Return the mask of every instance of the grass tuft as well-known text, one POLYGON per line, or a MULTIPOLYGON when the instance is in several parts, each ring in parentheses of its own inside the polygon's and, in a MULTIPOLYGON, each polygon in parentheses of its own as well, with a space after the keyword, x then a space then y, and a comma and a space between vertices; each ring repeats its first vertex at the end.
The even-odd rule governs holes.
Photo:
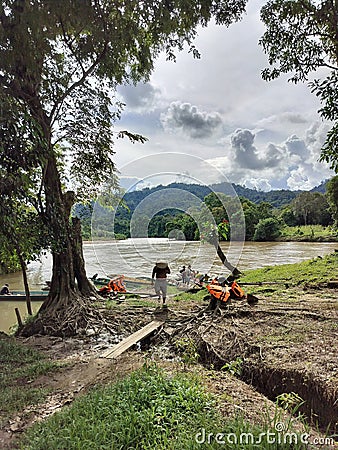
MULTIPOLYGON (((235 439, 239 440, 242 433, 252 433, 244 449, 251 450, 259 448, 270 450, 277 448, 275 444, 271 445, 263 435, 261 428, 250 425, 240 417, 225 422, 217 412, 215 399, 205 391, 196 375, 179 373, 174 375, 166 373, 153 364, 148 364, 125 379, 113 385, 97 388, 87 395, 75 401, 72 406, 47 419, 46 422, 37 424, 28 432, 22 444, 25 450, 72 450, 79 449, 102 450, 106 449, 179 450, 215 449, 222 448, 227 449, 242 448, 233 444, 235 439), (220 432, 223 436, 224 442, 220 448, 220 432), (256 440, 263 439, 257 447, 256 440)), ((306 448, 301 444, 282 444, 277 449, 284 450, 306 448)))
POLYGON ((4 338, 0 340, 0 419, 3 420, 7 419, 9 415, 17 412, 29 405, 38 403, 44 399, 48 392, 46 389, 32 387, 30 383, 35 380, 38 376, 43 375, 52 371, 59 367, 56 363, 45 359, 44 355, 28 347, 21 345, 13 339, 4 338))

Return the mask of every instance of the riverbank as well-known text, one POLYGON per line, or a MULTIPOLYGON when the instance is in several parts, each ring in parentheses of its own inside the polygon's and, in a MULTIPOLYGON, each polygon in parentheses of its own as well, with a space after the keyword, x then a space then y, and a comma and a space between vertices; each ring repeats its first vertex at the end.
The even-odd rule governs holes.
POLYGON ((278 239, 278 241, 287 242, 338 242, 338 231, 329 226, 325 227, 321 225, 308 225, 304 226, 287 226, 283 227, 281 236, 278 239))
MULTIPOLYGON (((194 441, 194 436, 203 428, 212 432, 230 432, 226 425, 232 423, 236 435, 245 432, 275 432, 277 422, 287 429, 304 433, 304 421, 311 425, 309 442, 324 442, 324 430, 329 429, 331 434, 335 431, 338 418, 336 395, 338 384, 338 348, 332 344, 337 341, 337 322, 338 316, 337 289, 327 287, 329 281, 337 277, 338 253, 297 264, 248 271, 242 279, 244 289, 260 298, 257 306, 251 307, 244 303, 233 304, 217 316, 199 314, 207 304, 203 290, 195 294, 185 293, 171 299, 164 327, 138 350, 133 349, 123 354, 115 361, 99 357, 104 350, 149 322, 161 312, 153 299, 130 299, 119 305, 113 302, 97 304, 114 333, 66 339, 39 336, 11 341, 4 335, 0 341, 2 346, 11 343, 21 349, 7 351, 9 357, 0 363, 2 373, 8 373, 0 387, 1 416, 0 445, 3 450, 19 448, 20 443, 33 423, 41 422, 40 428, 33 432, 23 448, 35 450, 45 448, 45 440, 48 435, 49 449, 58 448, 59 432, 68 444, 67 450, 80 446, 83 438, 92 449, 100 449, 97 438, 91 435, 90 428, 101 433, 108 430, 119 409, 102 421, 102 428, 95 422, 85 433, 81 421, 81 409, 77 409, 80 422, 70 420, 72 412, 67 408, 81 398, 83 408, 98 411, 91 420, 102 416, 99 405, 106 405, 104 392, 86 399, 86 394, 100 386, 124 380, 146 363, 154 363, 171 376, 198 377, 198 392, 203 391, 213 396, 203 408, 216 414, 214 422, 200 422, 197 432, 182 415, 180 419, 185 435, 192 436, 191 448, 206 448, 194 441), (277 283, 259 286, 245 283, 264 282, 277 283), (303 419, 293 417, 289 410, 295 414, 303 413, 303 419), (37 349, 45 358, 30 354, 37 349), (54 413, 64 411, 62 420, 54 413)), ((175 444, 175 436, 165 431, 173 427, 168 415, 173 410, 170 403, 162 403, 152 416, 148 416, 149 430, 162 429, 168 441, 155 448, 189 448, 175 444)), ((150 379, 139 373, 134 376, 139 380, 137 393, 147 389, 150 379)), ((180 397, 179 405, 187 405, 186 414, 188 419, 192 406, 186 398, 180 397)), ((161 379, 161 386, 170 386, 168 379, 159 374, 155 369, 155 380, 161 379)), ((286 446, 280 449, 311 448, 304 445, 286 446)), ((126 420, 124 426, 135 427, 138 440, 137 426, 126 420)), ((175 397, 161 393, 164 402, 175 397)), ((127 417, 133 406, 129 405, 123 414, 127 417)), ((155 388, 152 394, 156 399, 159 394, 155 388)), ((312 448, 335 448, 317 445, 312 448)), ((138 414, 149 414, 143 409, 138 414)))

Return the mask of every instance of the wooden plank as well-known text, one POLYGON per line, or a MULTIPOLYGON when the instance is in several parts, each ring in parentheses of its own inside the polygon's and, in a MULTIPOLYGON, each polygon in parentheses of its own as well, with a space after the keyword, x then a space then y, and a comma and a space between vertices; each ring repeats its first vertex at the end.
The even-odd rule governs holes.
POLYGON ((132 346, 147 336, 152 332, 158 328, 163 325, 164 321, 155 320, 151 322, 122 341, 118 344, 104 352, 100 357, 105 358, 114 359, 132 346))
POLYGON ((331 280, 329 282, 328 280, 327 286, 328 284, 328 288, 338 288, 338 280, 331 280))

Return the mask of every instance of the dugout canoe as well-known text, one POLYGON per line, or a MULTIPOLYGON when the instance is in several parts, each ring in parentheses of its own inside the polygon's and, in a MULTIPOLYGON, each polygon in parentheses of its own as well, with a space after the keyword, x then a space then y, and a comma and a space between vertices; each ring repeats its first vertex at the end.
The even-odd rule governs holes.
MULTIPOLYGON (((0 301, 26 301, 26 296, 25 291, 12 291, 11 295, 0 295, 0 301)), ((30 291, 30 295, 31 301, 44 301, 48 295, 48 291, 30 291)))

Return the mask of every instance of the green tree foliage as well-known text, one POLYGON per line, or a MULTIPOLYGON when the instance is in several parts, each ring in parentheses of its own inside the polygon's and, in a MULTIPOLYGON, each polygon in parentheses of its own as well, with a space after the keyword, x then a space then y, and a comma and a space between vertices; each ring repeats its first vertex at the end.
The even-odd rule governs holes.
POLYGON ((338 175, 332 178, 332 179, 328 181, 326 194, 329 205, 330 210, 332 217, 333 218, 335 227, 338 228, 338 175))
MULTIPOLYGON (((93 2, 80 0, 49 1, 5 0, 0 7, 0 110, 12 112, 14 130, 23 136, 22 144, 11 152, 7 149, 13 132, 6 127, 2 129, 1 153, 7 155, 12 166, 18 168, 20 179, 28 175, 22 171, 22 154, 28 155, 29 176, 35 169, 37 176, 35 190, 37 207, 50 233, 53 256, 53 272, 50 296, 42 308, 54 311, 78 303, 79 292, 85 297, 93 292, 85 272, 79 233, 79 220, 69 221, 70 213, 76 198, 74 190, 84 195, 95 192, 96 184, 106 180, 114 169, 113 158, 113 134, 111 124, 120 118, 122 106, 114 97, 116 86, 122 83, 135 83, 148 78, 153 68, 155 58, 164 50, 168 59, 174 59, 174 50, 182 50, 185 44, 195 56, 200 56, 192 43, 199 26, 206 26, 212 18, 218 24, 229 25, 240 18, 245 6, 244 0, 234 2, 219 0, 201 1, 172 0, 168 1, 102 0, 93 2), (72 191, 65 191, 66 171, 66 156, 71 166, 72 191)), ((117 137, 127 136, 133 140, 143 140, 141 136, 122 131, 117 137)), ((11 172, 7 169, 1 176, 11 178, 11 172)))
MULTIPOLYGON (((259 222, 264 219, 271 218, 277 218, 280 222, 289 226, 303 225, 306 219, 307 224, 328 226, 332 221, 326 196, 318 192, 310 192, 304 191, 296 197, 294 201, 280 210, 273 207, 271 203, 264 201, 257 203, 252 202, 246 198, 241 198, 242 208, 238 208, 239 204, 231 196, 221 193, 211 193, 206 196, 201 207, 189 207, 185 213, 172 208, 161 211, 151 218, 147 215, 142 236, 157 237, 168 237, 178 239, 197 240, 201 239, 208 240, 207 236, 215 232, 220 240, 234 240, 243 239, 243 226, 242 207, 244 211, 246 240, 253 240, 259 222), (223 236, 217 226, 225 221, 229 221, 229 229, 223 236)), ((118 235, 130 237, 130 221, 134 211, 129 208, 118 208, 113 221, 109 211, 100 206, 102 210, 93 220, 94 227, 99 231, 99 237, 118 235), (111 227, 114 222, 114 229, 111 227)), ((163 186, 164 196, 152 196, 151 204, 155 210, 161 210, 166 190, 163 186)), ((138 191, 137 196, 140 202, 145 199, 143 191, 138 191)), ((151 195, 156 191, 146 188, 147 195, 151 195)), ((128 193, 124 197, 126 204, 130 205, 128 193)), ((134 232, 138 233, 141 227, 134 227, 134 232)), ((186 208, 190 201, 188 197, 184 204, 186 208)), ((190 192, 187 184, 186 189, 190 192)), ((138 206, 134 203, 133 208, 138 206)), ((136 196, 131 196, 135 200, 136 196)))
POLYGON ((162 215, 157 215, 152 218, 149 224, 148 231, 149 238, 150 237, 167 237, 167 226, 170 222, 172 218, 173 217, 169 214, 160 214, 162 215))
POLYGON ((18 264, 22 271, 23 279, 27 301, 28 313, 32 314, 30 299, 30 293, 27 275, 27 263, 38 258, 42 252, 48 245, 48 235, 46 227, 39 216, 33 211, 13 197, 2 196, 0 199, 0 226, 1 232, 0 236, 2 265, 8 264, 8 267, 12 267, 18 269, 18 264))
POLYGON ((294 83, 307 81, 310 74, 315 72, 319 68, 325 68, 328 75, 311 83, 311 89, 320 99, 322 106, 319 112, 324 119, 335 122, 329 133, 321 153, 321 160, 330 163, 331 168, 338 172, 338 56, 338 43, 337 28, 338 6, 336 1, 328 0, 270 0, 261 8, 261 18, 267 28, 260 42, 269 59, 270 68, 264 69, 262 75, 265 80, 272 80, 284 73, 291 74, 290 79, 294 83))
POLYGON ((177 229, 181 230, 185 240, 192 241, 194 240, 196 235, 197 229, 197 225, 194 219, 188 214, 180 214, 174 218, 176 219, 170 221, 166 228, 167 236, 169 237, 173 236, 171 231, 177 229), (170 227, 168 226, 170 223, 170 227))
POLYGON ((0 215, 1 265, 4 272, 22 267, 26 292, 28 288, 26 273, 26 263, 38 257, 43 248, 47 247, 49 243, 47 237, 46 228, 41 216, 37 212, 38 201, 36 193, 36 182, 38 178, 37 163, 40 156, 34 144, 34 137, 37 131, 34 121, 24 115, 24 111, 20 104, 9 97, 0 98, 1 113, 0 118, 0 153, 1 157, 0 170, 0 215), (18 159, 22 161, 20 165, 15 164, 18 159))
POLYGON ((244 231, 245 226, 244 222, 243 211, 245 217, 245 208, 243 208, 243 203, 247 202, 251 204, 249 200, 241 198, 239 202, 237 197, 219 192, 209 194, 205 197, 204 201, 210 210, 215 223, 224 227, 224 224, 228 223, 227 227, 229 227, 226 233, 222 233, 218 226, 218 234, 220 240, 240 240, 244 239, 244 231))
POLYGON ((253 238, 254 241, 273 241, 281 235, 281 224, 276 218, 270 217, 269 218, 261 219, 257 224, 253 238))
POLYGON ((287 206, 281 209, 279 216, 280 220, 282 220, 285 224, 289 226, 293 226, 300 225, 296 217, 294 212, 290 206, 287 206))
POLYGON ((318 224, 326 226, 331 222, 331 217, 328 210, 329 206, 326 198, 323 194, 316 192, 304 192, 300 194, 292 201, 291 206, 294 215, 298 222, 297 225, 309 225, 318 224))
POLYGON ((266 216, 262 217, 260 209, 258 205, 244 198, 241 198, 241 201, 244 213, 245 223, 245 234, 246 240, 252 240, 255 232, 256 227, 260 219, 266 216))
POLYGON ((235 184, 225 183, 220 183, 209 186, 211 187, 201 185, 180 183, 172 183, 165 186, 160 185, 152 188, 147 188, 125 193, 123 198, 130 211, 134 211, 138 204, 148 196, 159 190, 176 189, 183 191, 187 191, 207 203, 209 208, 220 206, 224 203, 223 196, 230 197, 236 193, 238 197, 246 198, 256 204, 263 202, 269 202, 273 207, 278 208, 289 204, 301 191, 279 190, 275 190, 267 192, 246 188, 235 184))

